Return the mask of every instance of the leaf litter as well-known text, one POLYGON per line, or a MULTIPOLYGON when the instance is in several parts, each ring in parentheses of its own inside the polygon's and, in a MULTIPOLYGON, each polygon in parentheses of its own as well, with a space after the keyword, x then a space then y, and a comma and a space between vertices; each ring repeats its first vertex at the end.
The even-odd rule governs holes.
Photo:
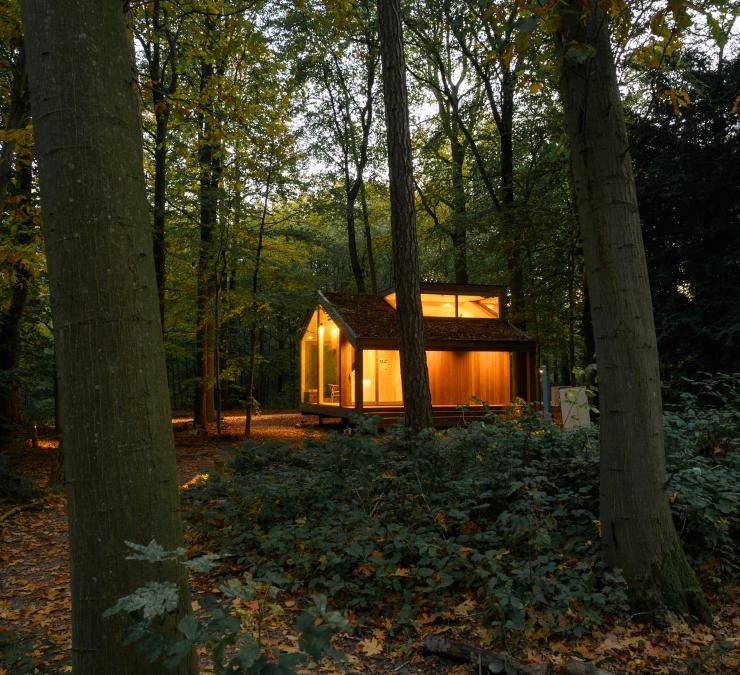
MULTIPOLYGON (((48 491, 34 508, 18 511, 0 523, 0 632, 12 631, 29 644, 29 656, 41 672, 70 672, 69 659, 71 646, 69 564, 65 497, 58 492, 48 491)), ((711 598, 718 609, 712 626, 697 628, 678 621, 666 628, 637 623, 604 627, 576 640, 562 640, 546 634, 532 637, 527 644, 510 644, 509 648, 522 663, 551 662, 558 673, 571 660, 587 661, 611 672, 646 672, 664 674, 686 672, 731 673, 740 671, 740 615, 739 588, 737 583, 726 590, 726 598, 711 598)), ((488 648, 495 637, 480 623, 484 608, 469 594, 438 614, 420 610, 411 622, 412 630, 393 631, 398 617, 382 615, 382 610, 361 625, 351 611, 346 614, 355 625, 354 634, 342 634, 334 638, 334 645, 342 655, 342 659, 324 659, 313 672, 330 673, 476 673, 476 666, 461 665, 422 653, 421 643, 427 635, 442 635, 488 648)), ((237 445, 243 430, 244 417, 235 412, 225 414, 220 440, 195 434, 186 415, 174 416, 178 477, 181 486, 197 481, 219 457, 225 440, 237 445)), ((294 620, 306 603, 304 598, 282 594, 266 603, 233 601, 233 611, 240 617, 244 630, 260 631, 264 647, 290 652, 299 649, 294 620)), ((299 415, 287 412, 257 416, 253 422, 253 435, 257 440, 278 439, 301 444, 306 437, 320 434, 318 427, 304 427, 299 415)), ((57 450, 58 440, 42 438, 39 449, 11 448, 14 468, 41 488, 46 488, 57 450)), ((217 590, 215 577, 191 573, 191 588, 195 613, 200 611, 198 598, 217 590)), ((211 553, 192 548, 198 544, 188 537, 188 556, 211 553)), ((209 662, 201 661, 201 672, 213 672, 209 662)), ((10 675, 9 671, 0 664, 0 675, 10 675)), ((404 575, 402 567, 395 574, 404 575)))

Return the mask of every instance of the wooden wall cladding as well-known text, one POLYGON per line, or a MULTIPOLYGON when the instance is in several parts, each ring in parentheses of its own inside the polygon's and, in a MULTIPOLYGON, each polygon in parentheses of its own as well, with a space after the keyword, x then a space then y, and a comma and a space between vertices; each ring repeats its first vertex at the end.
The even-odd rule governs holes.
POLYGON ((510 374, 510 356, 508 352, 473 352, 427 351, 427 360, 433 405, 451 405, 470 404, 473 396, 492 405, 499 405, 509 403, 511 399, 510 374))

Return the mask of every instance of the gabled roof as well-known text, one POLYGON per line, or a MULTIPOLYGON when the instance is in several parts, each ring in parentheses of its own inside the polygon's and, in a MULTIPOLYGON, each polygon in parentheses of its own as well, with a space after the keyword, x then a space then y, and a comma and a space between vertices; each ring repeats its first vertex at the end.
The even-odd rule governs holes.
MULTIPOLYGON (((397 346, 399 341, 395 311, 383 298, 375 295, 325 292, 319 294, 321 304, 342 330, 347 338, 356 346, 372 348, 373 346, 388 347, 397 346)), ((427 348, 454 349, 499 348, 503 351, 530 351, 535 349, 535 343, 532 338, 509 322, 501 319, 486 319, 443 317, 424 317, 425 335, 427 348)))

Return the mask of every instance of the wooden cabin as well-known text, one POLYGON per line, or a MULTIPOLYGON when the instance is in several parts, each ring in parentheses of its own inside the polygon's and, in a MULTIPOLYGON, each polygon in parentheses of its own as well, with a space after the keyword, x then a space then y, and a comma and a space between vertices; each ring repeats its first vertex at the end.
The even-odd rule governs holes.
MULTIPOLYGON (((537 377, 537 352, 534 340, 510 323, 505 316, 505 286, 423 283, 420 288, 424 320, 427 360, 435 425, 448 426, 483 414, 481 400, 494 409, 502 408, 517 398, 529 401, 536 399, 537 377), (468 410, 460 410, 459 405, 469 406, 468 410)), ((353 412, 380 415, 386 424, 404 416, 400 368, 399 341, 395 312, 395 293, 392 289, 378 295, 319 292, 318 305, 306 322, 300 340, 300 406, 302 414, 345 419, 353 412)))

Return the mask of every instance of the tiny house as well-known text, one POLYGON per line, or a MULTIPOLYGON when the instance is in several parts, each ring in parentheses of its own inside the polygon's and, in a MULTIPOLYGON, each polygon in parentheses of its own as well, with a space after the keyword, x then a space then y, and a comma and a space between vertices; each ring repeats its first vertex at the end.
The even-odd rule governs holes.
MULTIPOLYGON (((443 426, 483 414, 482 401, 494 409, 502 408, 518 397, 529 402, 536 397, 537 377, 537 351, 535 341, 508 321, 505 315, 505 286, 423 283, 420 288, 430 386, 435 424, 443 426)), ((386 423, 404 416, 400 369, 399 341, 395 314, 396 294, 392 289, 378 295, 319 292, 317 305, 305 323, 300 342, 300 407, 302 414, 346 418, 353 412, 380 415, 386 423)))

